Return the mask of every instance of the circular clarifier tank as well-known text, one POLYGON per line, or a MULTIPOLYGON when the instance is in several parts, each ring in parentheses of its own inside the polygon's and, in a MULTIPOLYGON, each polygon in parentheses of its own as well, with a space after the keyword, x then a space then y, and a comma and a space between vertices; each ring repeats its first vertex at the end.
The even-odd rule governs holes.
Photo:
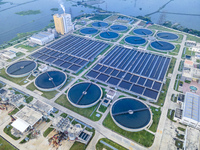
POLYGON ((121 25, 113 25, 109 27, 111 28, 109 29, 120 32, 125 31, 128 29, 127 26, 121 25))
POLYGON ((115 32, 109 31, 105 32, 100 33, 100 37, 104 39, 109 40, 117 39, 119 36, 119 34, 115 32))
POLYGON ((92 26, 100 28, 107 27, 108 27, 109 24, 105 22, 96 22, 92 23, 92 26))
POLYGON ((136 36, 129 36, 124 39, 127 44, 136 45, 142 45, 146 43, 146 40, 144 38, 136 36))
POLYGON ((37 63, 33 61, 29 60, 22 60, 24 61, 19 61, 10 65, 6 70, 6 73, 10 76, 15 78, 27 76, 33 71, 37 68, 37 63))
POLYGON ((74 85, 68 90, 67 97, 70 103, 76 107, 82 108, 86 108, 91 107, 98 103, 102 95, 102 91, 100 87, 97 85, 93 83, 87 82, 82 82, 74 85))
POLYGON ((111 116, 116 125, 123 129, 127 131, 135 132, 140 131, 144 129, 148 126, 150 125, 152 118, 152 114, 150 109, 146 104, 141 101, 131 98, 122 98, 117 100, 112 104, 110 112, 111 112, 111 116))
POLYGON ((148 36, 153 34, 153 32, 151 30, 147 29, 139 28, 141 29, 137 29, 133 30, 133 33, 141 36, 148 36))
POLYGON ((175 41, 173 40, 178 40, 179 36, 176 34, 168 32, 159 32, 161 33, 157 33, 157 37, 164 40, 175 41))
POLYGON ((90 35, 95 34, 99 31, 97 29, 93 28, 84 28, 80 30, 81 35, 82 34, 85 34, 90 35))
POLYGON ((175 49, 175 46, 172 44, 168 42, 162 41, 153 41, 155 42, 151 42, 150 45, 153 49, 161 51, 171 51, 175 49))
POLYGON ((35 81, 35 85, 39 90, 44 91, 50 91, 55 90, 61 87, 65 84, 67 77, 64 72, 58 71, 48 71, 46 72, 45 72, 41 74, 37 77, 35 81))

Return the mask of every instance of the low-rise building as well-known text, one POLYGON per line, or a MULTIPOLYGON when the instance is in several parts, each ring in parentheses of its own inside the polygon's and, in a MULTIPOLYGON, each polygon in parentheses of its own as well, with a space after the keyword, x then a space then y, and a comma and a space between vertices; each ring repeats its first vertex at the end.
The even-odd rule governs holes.
POLYGON ((32 108, 30 108, 26 106, 24 106, 21 110, 14 115, 14 119, 15 117, 16 119, 11 125, 13 128, 22 133, 23 133, 29 130, 29 129, 33 129, 36 125, 38 123, 41 121, 42 121, 43 116, 40 112, 36 111, 32 108))
POLYGON ((16 57, 16 53, 11 51, 6 51, 2 53, 2 56, 7 59, 12 59, 16 57))
POLYGON ((50 115, 50 112, 51 114, 54 108, 50 105, 39 100, 36 100, 33 104, 33 108, 38 111, 39 111, 44 115, 50 115))
POLYGON ((116 94, 117 93, 113 90, 109 90, 106 95, 106 97, 112 100, 113 100, 116 94))
POLYGON ((54 34, 53 33, 45 32, 41 32, 39 33, 34 35, 30 37, 30 42, 35 43, 39 45, 44 45, 54 40, 55 38, 54 34))
POLYGON ((185 45, 190 47, 195 46, 196 46, 197 42, 196 44, 196 41, 187 40, 185 43, 185 45))
POLYGON ((200 69, 194 66, 197 66, 195 65, 194 65, 193 61, 191 61, 186 59, 184 62, 184 64, 182 76, 182 80, 197 81, 200 79, 200 69))
POLYGON ((42 65, 38 67, 39 71, 44 72, 48 70, 48 66, 46 64, 42 64, 42 65))
POLYGON ((181 123, 185 124, 186 125, 190 126, 194 128, 200 129, 200 96, 194 93, 188 92, 185 95, 184 103, 183 106, 183 110, 182 114, 181 123))

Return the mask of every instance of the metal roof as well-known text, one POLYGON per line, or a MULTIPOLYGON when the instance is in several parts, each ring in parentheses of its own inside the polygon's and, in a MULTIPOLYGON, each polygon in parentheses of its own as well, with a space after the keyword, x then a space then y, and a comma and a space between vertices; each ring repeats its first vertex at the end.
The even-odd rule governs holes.
POLYGON ((199 122, 200 120, 200 96, 196 94, 188 92, 187 92, 185 96, 185 100, 184 109, 183 117, 188 117, 186 118, 192 119, 199 122))

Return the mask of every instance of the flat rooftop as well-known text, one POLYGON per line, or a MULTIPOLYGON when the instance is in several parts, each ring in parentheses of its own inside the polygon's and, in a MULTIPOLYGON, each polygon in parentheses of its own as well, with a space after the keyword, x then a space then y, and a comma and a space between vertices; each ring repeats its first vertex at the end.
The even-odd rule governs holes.
POLYGON ((41 119, 43 115, 39 112, 38 112, 33 109, 26 106, 23 107, 25 108, 23 108, 13 116, 15 117, 25 121, 26 122, 32 126, 40 119, 41 119))
POLYGON ((33 105, 39 109, 41 111, 43 111, 47 113, 54 108, 50 105, 43 102, 39 100, 37 100, 33 105))
POLYGON ((188 117, 186 118, 192 119, 199 122, 200 120, 200 114, 199 116, 200 110, 200 96, 196 94, 189 92, 188 91, 185 95, 185 100, 183 113, 183 117, 188 117))

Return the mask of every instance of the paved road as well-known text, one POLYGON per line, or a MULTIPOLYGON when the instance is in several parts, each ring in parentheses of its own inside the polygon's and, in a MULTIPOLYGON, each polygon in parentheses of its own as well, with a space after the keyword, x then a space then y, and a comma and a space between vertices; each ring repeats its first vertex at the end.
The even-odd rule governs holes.
POLYGON ((178 75, 178 70, 181 59, 182 54, 186 38, 186 35, 184 35, 183 38, 179 52, 178 56, 177 57, 176 63, 174 67, 174 72, 173 72, 169 86, 169 88, 166 96, 164 105, 162 109, 162 112, 158 126, 157 131, 156 133, 154 142, 151 148, 149 149, 155 150, 159 150, 161 145, 160 146, 163 135, 163 131, 165 126, 165 121, 166 123, 168 109, 170 105, 171 100, 171 96, 174 92, 174 89, 173 89, 176 78, 177 73, 178 75))
MULTIPOLYGON (((63 112, 67 113, 76 118, 83 121, 91 126, 96 129, 97 133, 91 142, 92 144, 88 145, 88 149, 94 149, 93 144, 98 141, 96 140, 100 137, 105 137, 111 139, 115 142, 120 144, 125 147, 129 149, 140 149, 138 150, 147 149, 137 143, 130 140, 102 126, 102 123, 108 112, 109 114, 109 110, 107 110, 105 114, 98 122, 94 122, 89 119, 82 116, 66 108, 55 103, 54 102, 57 98, 67 90, 76 80, 81 78, 81 76, 85 74, 92 66, 91 64, 91 66, 83 71, 78 77, 74 75, 75 79, 71 82, 59 93, 51 100, 49 100, 27 89, 26 88, 0 77, 0 80, 6 83, 12 87, 16 88, 26 93, 55 107, 63 112)), ((173 89, 169 89, 166 98, 164 105, 162 109, 162 113, 160 119, 160 120, 157 131, 155 135, 155 139, 153 145, 148 149, 156 150, 160 149, 160 144, 162 139, 167 113, 168 107, 169 109, 171 95, 174 91, 173 89)), ((177 73, 179 73, 178 70, 179 64, 181 60, 181 57, 184 46, 184 43, 186 39, 186 36, 184 35, 180 50, 178 56, 175 56, 177 59, 174 69, 174 73, 173 73, 169 87, 173 88, 176 78, 177 73)), ((123 37, 122 37, 114 44, 119 44, 119 41, 125 37, 130 32, 131 32, 134 27, 132 27, 129 32, 125 33, 123 37)), ((104 57, 105 54, 104 54, 96 60, 96 62, 103 57, 104 57)), ((157 106, 155 105, 155 107, 159 107, 157 106)), ((122 95, 127 95, 125 94, 124 94, 122 95)))

